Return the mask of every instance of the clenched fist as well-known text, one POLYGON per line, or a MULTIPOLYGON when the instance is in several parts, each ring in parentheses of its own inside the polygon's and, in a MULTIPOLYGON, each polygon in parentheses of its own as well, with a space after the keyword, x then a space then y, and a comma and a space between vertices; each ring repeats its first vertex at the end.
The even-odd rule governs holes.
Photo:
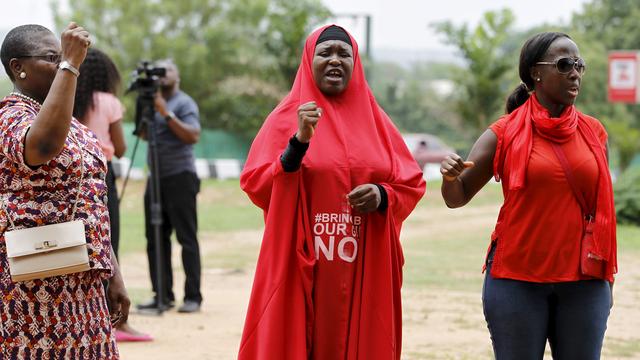
POLYGON ((317 106, 315 102, 311 101, 299 106, 298 109, 298 130, 295 135, 298 140, 303 143, 308 143, 313 135, 316 127, 320 118, 322 114, 322 109, 317 106))
POLYGON ((368 213, 377 210, 382 200, 379 188, 373 184, 363 184, 354 188, 347 196, 348 201, 352 208, 361 213, 368 213))
POLYGON ((473 167, 474 163, 470 161, 463 161, 459 155, 455 154, 451 154, 446 157, 441 163, 440 171, 446 181, 454 181, 463 173, 465 169, 473 167))
POLYGON ((91 44, 90 36, 89 32, 72 21, 61 34, 62 61, 68 61, 73 66, 78 69, 86 57, 88 48, 91 44))

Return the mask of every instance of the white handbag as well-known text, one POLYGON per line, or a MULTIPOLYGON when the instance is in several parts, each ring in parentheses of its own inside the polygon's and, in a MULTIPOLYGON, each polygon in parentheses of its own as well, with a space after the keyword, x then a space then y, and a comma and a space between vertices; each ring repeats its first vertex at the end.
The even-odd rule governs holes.
MULTIPOLYGON (((14 282, 30 280, 81 272, 90 270, 84 224, 82 220, 74 220, 84 175, 84 159, 81 153, 81 176, 74 205, 71 215, 71 221, 22 229, 7 231, 4 234, 11 277, 14 282)), ((9 214, 5 203, 4 209, 12 228, 16 228, 9 214)), ((76 140, 74 135, 71 136, 76 140)))
POLYGON ((14 282, 23 281, 80 272, 89 270, 89 263, 84 224, 82 220, 77 220, 5 232, 5 238, 11 278, 14 282))

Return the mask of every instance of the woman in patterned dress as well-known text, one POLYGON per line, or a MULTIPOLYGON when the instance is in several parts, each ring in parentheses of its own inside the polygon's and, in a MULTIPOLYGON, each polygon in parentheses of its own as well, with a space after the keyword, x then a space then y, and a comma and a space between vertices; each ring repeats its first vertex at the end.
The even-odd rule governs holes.
POLYGON ((105 183, 106 161, 95 136, 72 117, 77 73, 90 45, 89 32, 72 22, 61 35, 61 43, 52 32, 40 25, 25 25, 12 29, 3 40, 0 56, 4 67, 14 85, 14 91, 0 102, 0 197, 3 203, 0 213, 0 310, 0 359, 119 359, 112 331, 112 326, 127 319, 130 304, 109 239, 109 220, 106 203, 107 195, 105 183), (4 233, 12 229, 11 220, 17 229, 69 221, 72 206, 79 191, 80 195, 74 220, 83 219, 89 251, 90 271, 27 281, 12 282, 8 264, 4 233), (102 279, 110 279, 111 285, 106 296, 102 285, 102 279))

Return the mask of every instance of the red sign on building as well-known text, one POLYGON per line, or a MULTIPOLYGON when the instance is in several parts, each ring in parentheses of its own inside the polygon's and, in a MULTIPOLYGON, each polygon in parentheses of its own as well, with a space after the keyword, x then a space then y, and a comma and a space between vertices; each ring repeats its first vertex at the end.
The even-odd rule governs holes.
POLYGON ((608 102, 640 103, 639 74, 638 72, 639 68, 640 53, 637 51, 617 51, 609 53, 608 60, 609 67, 608 94, 608 102))

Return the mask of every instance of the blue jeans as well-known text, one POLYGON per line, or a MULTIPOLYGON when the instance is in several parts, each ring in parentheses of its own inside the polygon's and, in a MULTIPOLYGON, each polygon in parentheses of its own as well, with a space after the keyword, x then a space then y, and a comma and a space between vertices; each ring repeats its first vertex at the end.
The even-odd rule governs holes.
POLYGON ((483 304, 484 314, 491 337, 496 360, 539 360, 543 359, 547 338, 550 344, 554 360, 599 360, 612 299, 609 283, 603 280, 594 280, 552 283, 537 283, 506 279, 495 279, 490 274, 493 256, 493 250, 488 259, 486 274, 483 287, 483 304))

